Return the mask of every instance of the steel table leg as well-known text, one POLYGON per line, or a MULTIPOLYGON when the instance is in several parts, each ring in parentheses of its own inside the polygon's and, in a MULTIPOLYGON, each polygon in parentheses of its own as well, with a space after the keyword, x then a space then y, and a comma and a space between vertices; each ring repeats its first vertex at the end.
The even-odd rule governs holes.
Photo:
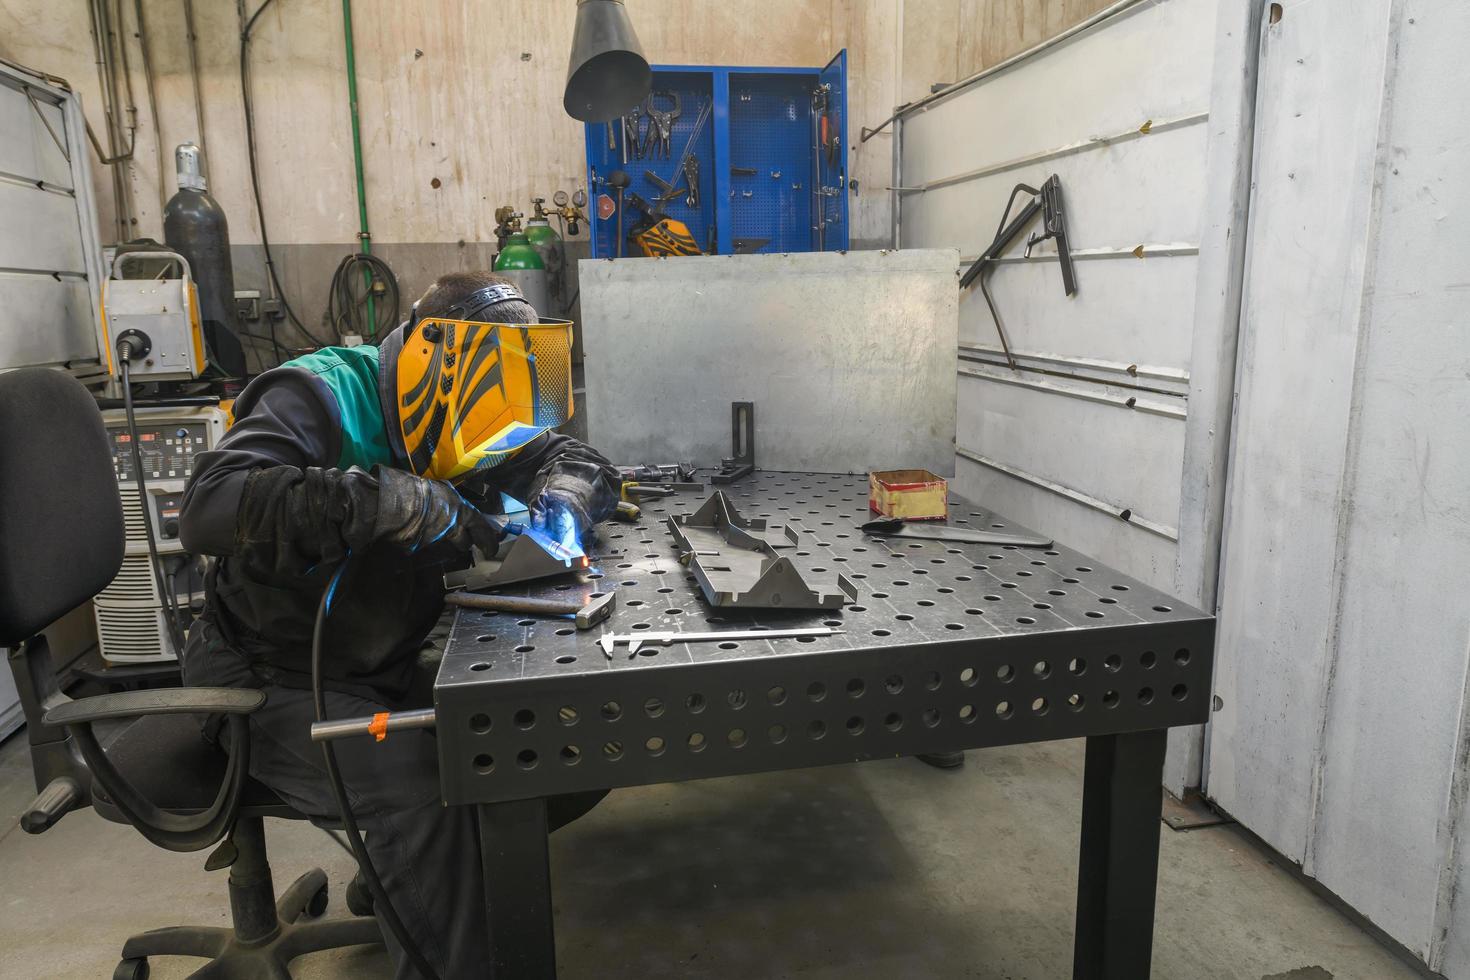
POLYGON ((553 915, 551 891, 546 800, 539 799, 478 805, 478 817, 492 960, 497 980, 552 980, 556 975, 553 915))
POLYGON ((1166 746, 1165 730, 1087 738, 1073 976, 1074 980, 1142 980, 1150 975, 1162 802, 1161 778, 1166 746))

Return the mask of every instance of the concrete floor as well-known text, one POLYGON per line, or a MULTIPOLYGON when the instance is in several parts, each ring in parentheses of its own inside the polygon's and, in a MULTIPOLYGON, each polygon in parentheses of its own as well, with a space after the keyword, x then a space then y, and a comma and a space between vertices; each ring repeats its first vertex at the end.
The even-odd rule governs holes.
MULTIPOLYGON (((801 978, 807 980, 916 977, 1048 980, 1069 976, 1083 745, 1064 742, 970 753, 965 769, 946 773, 904 760, 620 791, 553 839, 558 955, 563 978, 801 978)), ((167 853, 84 810, 37 838, 20 832, 15 819, 32 794, 24 735, 0 747, 0 978, 109 977, 122 940, 132 932, 173 923, 226 923, 225 874, 203 872, 203 856, 167 853)), ((1234 827, 1176 833, 1161 826, 1162 855, 1153 976, 1162 980, 1404 980, 1420 976, 1287 873, 1234 827)), ((278 889, 313 863, 326 867, 333 887, 332 914, 339 914, 352 860, 308 824, 272 821, 268 833, 278 889)), ((304 956, 295 966, 299 977, 389 978, 381 948, 304 956)), ((156 961, 154 978, 184 977, 197 961, 156 961)))

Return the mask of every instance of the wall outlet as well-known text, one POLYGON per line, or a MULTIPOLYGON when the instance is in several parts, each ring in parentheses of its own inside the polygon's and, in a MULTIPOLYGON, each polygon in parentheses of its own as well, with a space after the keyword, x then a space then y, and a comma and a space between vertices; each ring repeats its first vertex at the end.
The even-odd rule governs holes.
POLYGON ((253 321, 260 319, 262 314, 261 309, 261 293, 257 290, 237 290, 234 295, 237 314, 241 319, 253 321))

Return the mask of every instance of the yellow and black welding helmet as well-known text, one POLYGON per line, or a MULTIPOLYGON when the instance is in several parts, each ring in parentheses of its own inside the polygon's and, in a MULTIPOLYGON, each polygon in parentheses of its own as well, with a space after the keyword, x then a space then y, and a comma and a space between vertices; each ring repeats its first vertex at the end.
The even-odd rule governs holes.
POLYGON ((537 437, 571 419, 573 412, 571 364, 572 322, 547 319, 534 323, 497 323, 474 320, 498 303, 522 297, 512 286, 497 284, 480 290, 448 312, 452 316, 419 318, 416 313, 402 329, 395 361, 383 367, 394 372, 394 396, 401 447, 412 471, 425 477, 450 481, 500 464, 537 437))

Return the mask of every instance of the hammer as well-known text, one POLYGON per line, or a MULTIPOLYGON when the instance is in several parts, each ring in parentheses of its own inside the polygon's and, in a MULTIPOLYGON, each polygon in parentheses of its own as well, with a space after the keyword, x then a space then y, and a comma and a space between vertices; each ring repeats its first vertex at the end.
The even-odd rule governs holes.
POLYGON ((452 592, 445 596, 446 604, 475 610, 555 616, 573 616, 577 630, 588 629, 606 619, 610 614, 615 604, 616 592, 610 592, 584 603, 576 601, 563 601, 535 598, 460 592, 452 592))

